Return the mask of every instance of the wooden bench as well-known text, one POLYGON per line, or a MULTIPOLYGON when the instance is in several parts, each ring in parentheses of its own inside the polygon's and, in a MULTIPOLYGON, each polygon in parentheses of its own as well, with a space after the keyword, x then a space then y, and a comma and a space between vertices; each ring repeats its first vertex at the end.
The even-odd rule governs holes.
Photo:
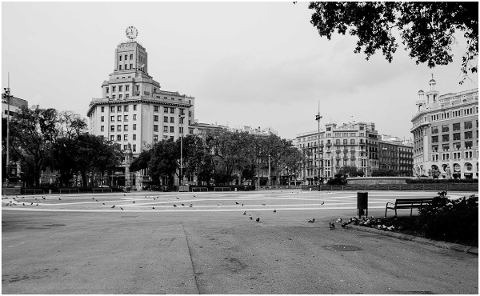
POLYGON ((411 217, 413 212, 413 208, 421 208, 425 207, 430 206, 433 200, 433 198, 416 198, 412 199, 396 199, 395 203, 387 202, 385 212, 385 217, 386 219, 388 209, 391 209, 395 211, 395 216, 397 216, 397 209, 411 209, 411 217))

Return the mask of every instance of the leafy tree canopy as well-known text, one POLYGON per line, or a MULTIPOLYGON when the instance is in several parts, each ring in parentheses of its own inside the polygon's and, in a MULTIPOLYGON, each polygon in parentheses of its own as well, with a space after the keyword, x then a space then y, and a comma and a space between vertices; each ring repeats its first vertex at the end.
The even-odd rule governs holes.
POLYGON ((447 65, 453 61, 452 45, 457 42, 455 35, 456 31, 462 31, 467 42, 466 50, 462 58, 461 70, 463 77, 460 84, 467 78, 469 73, 477 73, 477 65, 471 63, 478 55, 478 1, 464 2, 387 2, 311 2, 308 8, 314 11, 311 17, 311 24, 316 27, 320 36, 325 36, 330 40, 335 30, 340 34, 348 33, 353 36, 357 36, 358 40, 354 52, 359 53, 363 50, 367 60, 379 49, 390 63, 393 59, 393 55, 399 46, 393 30, 398 30, 403 43, 411 58, 416 59, 416 64, 425 63, 431 68, 437 65, 447 65))

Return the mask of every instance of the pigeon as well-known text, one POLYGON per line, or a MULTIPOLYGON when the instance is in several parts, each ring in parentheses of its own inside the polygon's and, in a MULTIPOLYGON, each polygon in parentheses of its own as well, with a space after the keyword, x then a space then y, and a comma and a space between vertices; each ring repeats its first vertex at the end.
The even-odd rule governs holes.
POLYGON ((246 215, 246 211, 242 214, 245 215, 246 215))
POLYGON ((114 205, 110 208, 115 208, 115 205, 114 205))
POLYGON ((217 203, 218 206, 220 206, 220 203, 217 203))
POLYGON ((244 206, 244 204, 241 205, 244 206))
POLYGON ((190 204, 189 207, 193 207, 193 204, 190 204))
POLYGON ((37 200, 36 196, 35 199, 36 200, 37 200))
POLYGON ((42 196, 42 200, 43 198, 45 201, 46 198, 42 196))
POLYGON ((61 198, 58 199, 61 200, 61 198))
POLYGON ((6 206, 9 206, 9 203, 7 203, 6 206))
POLYGON ((93 196, 92 199, 93 200, 94 200, 93 196))
POLYGON ((276 209, 275 208, 273 212, 276 213, 276 209))
POLYGON ((186 206, 182 203, 181 205, 184 206, 186 206))
POLYGON ((123 195, 126 196, 126 194, 123 195))
POLYGON ((176 199, 179 199, 179 197, 176 197, 176 199))
POLYGON ((260 218, 256 218, 256 222, 259 222, 260 220, 260 218))
POLYGON ((321 205, 324 205, 324 202, 322 202, 321 205))
POLYGON ((121 208, 120 206, 121 210, 123 210, 122 206, 121 208))
POLYGON ((102 204, 105 205, 105 203, 102 204))
POLYGON ((250 220, 253 220, 253 217, 250 216, 250 218, 249 216, 250 220))
POLYGON ((194 198, 197 196, 193 195, 194 198))
POLYGON ((30 204, 33 205, 33 202, 30 204))
POLYGON ((265 206, 265 204, 261 204, 264 206, 265 206))
POLYGON ((238 205, 240 203, 236 202, 234 203, 238 205))
POLYGON ((155 209, 155 207, 152 208, 155 209))
POLYGON ((176 207, 178 206, 174 205, 172 206, 176 207))
POLYGON ((94 200, 97 202, 98 202, 98 200, 94 200))
POLYGON ((342 218, 340 218, 336 220, 337 223, 341 223, 342 222, 342 218))
POLYGON ((314 223, 315 222, 315 218, 311 219, 313 220, 308 220, 309 223, 314 223))
POLYGON ((345 227, 350 223, 345 222, 341 224, 342 229, 343 228, 347 228, 345 227))
POLYGON ((38 203, 35 205, 38 206, 38 203))
POLYGON ((25 206, 25 203, 23 203, 23 206, 25 206))
POLYGON ((335 224, 330 222, 329 223, 329 229, 331 230, 335 229, 335 224))

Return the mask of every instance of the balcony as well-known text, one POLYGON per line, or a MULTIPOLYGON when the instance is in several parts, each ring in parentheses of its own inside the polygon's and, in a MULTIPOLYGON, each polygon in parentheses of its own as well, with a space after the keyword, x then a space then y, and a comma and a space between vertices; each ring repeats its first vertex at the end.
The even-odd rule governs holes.
POLYGON ((338 154, 342 152, 340 151, 342 150, 338 149, 334 151, 338 154))
POLYGON ((326 146, 327 147, 331 147, 333 145, 331 143, 327 143, 326 146))

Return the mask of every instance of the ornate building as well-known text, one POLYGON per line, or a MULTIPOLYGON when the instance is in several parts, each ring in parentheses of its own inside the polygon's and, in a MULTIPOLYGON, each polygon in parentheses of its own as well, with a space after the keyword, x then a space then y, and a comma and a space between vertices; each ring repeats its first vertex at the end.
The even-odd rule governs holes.
POLYGON ((429 83, 430 90, 426 93, 422 90, 418 91, 417 108, 417 113, 413 116, 411 132, 414 137, 414 175, 419 176, 429 176, 443 178, 478 178, 478 88, 455 93, 440 94, 435 88, 436 82, 432 77, 429 83))
POLYGON ((369 176, 373 170, 378 169, 378 146, 377 139, 378 135, 374 123, 358 122, 344 124, 340 126, 334 123, 326 123, 324 129, 301 134, 296 137, 297 141, 296 147, 306 152, 307 159, 304 171, 300 178, 305 179, 306 183, 311 184, 315 184, 319 178, 329 178, 334 176, 342 167, 349 166, 355 166, 369 176))
POLYGON ((148 73, 148 55, 145 48, 136 40, 137 32, 134 27, 129 27, 126 32, 129 40, 119 44, 115 50, 114 69, 107 80, 102 83, 102 96, 91 100, 87 114, 91 134, 100 135, 119 144, 126 154, 123 164, 109 179, 109 184, 120 186, 131 186, 140 189, 143 181, 147 181, 146 172, 141 171, 134 174, 129 172, 129 165, 133 158, 137 157, 145 147, 163 139, 177 139, 183 134, 194 134, 194 106, 195 98, 175 91, 169 91, 161 89, 160 83, 154 80, 148 73))

